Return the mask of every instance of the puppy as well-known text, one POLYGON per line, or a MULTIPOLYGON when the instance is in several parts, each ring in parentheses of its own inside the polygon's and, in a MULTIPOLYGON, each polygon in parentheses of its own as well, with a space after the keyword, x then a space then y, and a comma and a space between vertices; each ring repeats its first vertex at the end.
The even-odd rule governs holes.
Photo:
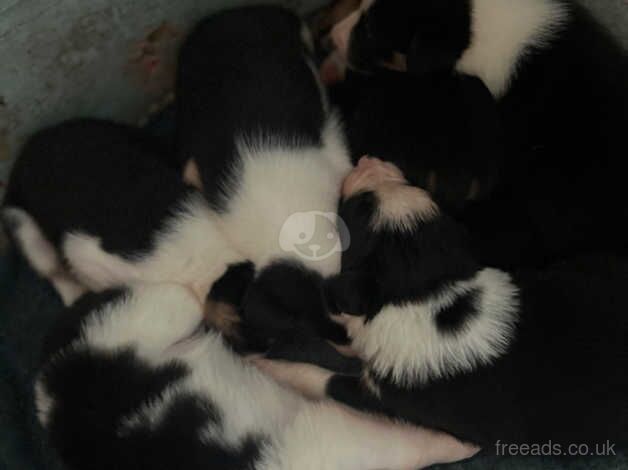
POLYGON ((336 118, 330 110, 310 56, 311 41, 308 31, 298 17, 281 7, 258 6, 235 9, 212 15, 200 23, 185 41, 180 54, 177 91, 178 155, 183 164, 185 180, 201 188, 209 203, 219 214, 220 229, 255 268, 255 277, 243 300, 243 322, 249 326, 250 343, 263 350, 277 337, 295 327, 338 342, 346 341, 344 331, 327 317, 321 290, 323 278, 339 272, 345 232, 335 219, 341 183, 351 167, 342 132, 336 118))
POLYGON ((92 120, 75 120, 41 131, 30 139, 18 159, 12 173, 2 215, 12 236, 34 269, 41 275, 53 281, 67 305, 82 292, 81 285, 96 291, 140 281, 161 282, 169 281, 191 286, 201 299, 206 296, 211 284, 223 274, 228 264, 243 259, 227 242, 214 221, 216 215, 198 191, 182 183, 178 175, 162 165, 155 155, 154 145, 141 131, 111 122, 92 120))
MULTIPOLYGON (((254 265, 249 262, 229 266, 226 273, 213 284, 205 305, 206 328, 221 333, 230 347, 242 355, 258 352, 260 347, 269 358, 289 360, 296 362, 306 362, 341 373, 357 374, 361 373, 361 361, 348 348, 333 344, 314 334, 307 327, 303 327, 288 320, 283 323, 278 322, 268 326, 262 317, 258 322, 243 321, 241 313, 244 300, 255 275, 254 265), (256 342, 251 339, 269 337, 265 335, 272 335, 272 344, 256 342), (257 330, 261 325, 262 331, 257 330)), ((269 289, 274 288, 270 284, 269 289)), ((319 312, 313 312, 315 316, 319 312)))
POLYGON ((343 272, 327 284, 327 296, 352 338, 352 346, 366 363, 362 377, 335 375, 319 368, 258 359, 259 366, 285 384, 292 385, 312 397, 328 396, 357 409, 373 411, 452 433, 459 438, 490 447, 498 441, 516 443, 554 443, 558 444, 614 442, 619 448, 628 445, 628 381, 625 374, 628 359, 626 311, 628 304, 622 290, 628 271, 626 259, 609 258, 572 262, 539 272, 509 273, 477 264, 468 251, 464 230, 442 212, 421 188, 409 186, 396 166, 366 157, 344 183, 344 200, 340 212, 352 232, 352 244, 343 257, 343 272))
POLYGON ((541 266, 604 246, 616 253, 626 254, 628 209, 617 196, 622 184, 622 159, 628 149, 624 135, 628 119, 628 60, 625 50, 577 2, 561 0, 519 0, 508 2, 497 0, 434 0, 415 2, 396 0, 364 0, 359 9, 335 26, 331 33, 340 53, 355 70, 371 73, 380 65, 406 71, 416 78, 438 73, 462 73, 480 77, 497 100, 504 130, 507 154, 501 167, 501 191, 487 203, 479 204, 464 220, 473 235, 477 253, 482 262, 504 266, 541 266), (587 198, 572 198, 587 187, 587 198))
POLYGON ((319 470, 410 469, 471 457, 477 449, 439 432, 404 425, 357 413, 332 403, 312 403, 279 386, 231 352, 218 334, 201 332, 202 307, 195 294, 183 286, 170 284, 136 284, 128 288, 87 294, 64 312, 46 341, 44 363, 35 385, 36 408, 39 420, 47 432, 51 442, 70 469, 129 469, 168 468, 236 470, 306 469, 319 470))
POLYGON ((356 162, 363 155, 370 152, 398 166, 412 184, 426 188, 438 204, 450 211, 457 213, 473 201, 485 199, 493 194, 499 180, 504 157, 500 118, 495 100, 479 78, 461 74, 430 74, 418 78, 402 72, 379 68, 368 76, 349 71, 344 81, 332 87, 332 97, 342 110, 352 157, 356 162))

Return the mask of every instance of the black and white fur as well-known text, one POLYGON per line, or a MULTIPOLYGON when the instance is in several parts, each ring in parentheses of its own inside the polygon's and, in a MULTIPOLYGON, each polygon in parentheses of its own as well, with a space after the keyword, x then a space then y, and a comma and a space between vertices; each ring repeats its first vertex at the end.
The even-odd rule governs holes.
POLYGON ((35 385, 35 394, 38 417, 52 443, 70 469, 146 469, 281 470, 308 469, 317 470, 412 469, 471 456, 476 449, 444 434, 360 414, 333 403, 313 403, 280 386, 232 353, 217 333, 201 334, 202 306, 194 293, 182 286, 171 284, 137 284, 122 290, 89 293, 63 312, 46 341, 44 363, 35 385))
POLYGON ((416 78, 404 72, 378 68, 368 75, 347 71, 344 80, 329 89, 332 100, 342 111, 352 160, 356 162, 364 155, 371 154, 395 164, 403 171, 411 184, 426 188, 438 204, 456 213, 474 201, 490 197, 500 179, 503 160, 503 138, 497 105, 490 92, 480 79, 468 75, 435 73, 416 78))
POLYGON ((211 284, 224 273, 228 263, 242 259, 219 231, 214 220, 216 216, 200 193, 195 189, 182 183, 178 175, 161 164, 155 156, 158 151, 152 141, 139 130, 110 122, 94 120, 74 120, 43 130, 29 140, 18 159, 12 173, 2 215, 13 238, 33 268, 41 275, 53 281, 67 305, 83 291, 80 285, 98 291, 135 282, 175 282, 190 286, 204 299, 211 284))
POLYGON ((592 252, 602 245, 616 253, 626 254, 628 211, 620 196, 623 179, 623 159, 628 149, 624 134, 628 121, 628 56, 620 44, 578 2, 566 0, 429 0, 417 2, 398 0, 366 0, 354 19, 355 23, 348 41, 348 61, 361 70, 368 70, 403 56, 405 70, 414 77, 424 77, 434 73, 463 73, 481 78, 497 100, 508 149, 502 165, 501 184, 494 198, 478 205, 463 219, 472 234, 476 252, 484 262, 510 266, 545 266, 554 261, 585 252, 592 252))
POLYGON ((263 349, 278 335, 291 328, 308 329, 321 336, 338 341, 346 340, 342 331, 327 318, 321 292, 322 278, 339 272, 343 233, 335 221, 340 184, 351 167, 339 122, 328 108, 326 97, 311 60, 309 31, 298 17, 286 9, 275 6, 256 6, 224 11, 206 18, 191 33, 181 50, 177 85, 178 155, 184 169, 184 177, 201 188, 212 207, 219 212, 220 229, 256 269, 255 278, 244 297, 242 312, 251 333, 259 333, 251 340, 263 349))
POLYGON ((628 260, 609 257, 581 259, 536 272, 509 273, 477 264, 468 250, 464 230, 439 210, 423 190, 406 185, 402 179, 371 183, 375 174, 383 170, 377 168, 348 194, 339 212, 351 229, 352 245, 343 257, 343 272, 327 284, 327 294, 365 364, 363 377, 342 376, 309 366, 259 360, 260 366, 285 384, 291 384, 312 397, 328 396, 357 409, 373 411, 450 432, 459 438, 490 447, 499 441, 514 443, 605 443, 607 439, 623 448, 627 446, 628 392, 627 301, 623 291, 628 272, 628 260))

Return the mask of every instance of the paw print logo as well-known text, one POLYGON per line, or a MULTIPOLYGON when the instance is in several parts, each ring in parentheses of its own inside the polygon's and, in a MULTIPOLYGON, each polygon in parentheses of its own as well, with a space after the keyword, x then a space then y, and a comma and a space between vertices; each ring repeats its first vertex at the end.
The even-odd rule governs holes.
POLYGON ((299 256, 308 260, 322 260, 337 253, 345 251, 349 247, 350 238, 348 229, 344 221, 335 214, 316 211, 293 213, 283 225, 280 234, 279 245, 284 252, 295 253, 299 256))

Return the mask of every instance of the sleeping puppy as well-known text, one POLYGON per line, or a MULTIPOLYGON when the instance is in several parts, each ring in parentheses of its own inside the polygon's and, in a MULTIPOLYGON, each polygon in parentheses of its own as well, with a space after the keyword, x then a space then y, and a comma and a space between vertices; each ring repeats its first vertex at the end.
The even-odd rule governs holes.
POLYGON ((345 232, 335 219, 341 182, 351 167, 340 126, 328 107, 325 95, 310 57, 310 36, 301 19, 279 6, 256 6, 225 11, 204 19, 188 37, 180 53, 177 95, 178 155, 183 164, 185 180, 201 188, 210 204, 219 214, 220 229, 255 268, 255 277, 243 300, 243 322, 249 326, 250 343, 262 351, 287 330, 296 327, 338 342, 346 341, 345 332, 327 317, 321 289, 323 278, 339 272, 345 232))
POLYGON ((402 72, 379 68, 367 76, 349 71, 344 81, 331 88, 332 97, 342 110, 351 154, 356 162, 363 155, 370 152, 398 166, 404 173, 411 184, 426 188, 438 204, 450 211, 457 212, 473 201, 485 199, 493 193, 500 176, 503 154, 500 119, 496 103, 489 91, 478 78, 462 74, 430 74, 418 78, 402 72))
POLYGON ((436 73, 462 73, 480 77, 497 100, 504 129, 508 158, 504 159, 501 187, 505 190, 486 204, 481 204, 464 220, 474 237, 473 242, 482 261, 507 266, 541 266, 604 246, 615 252, 626 254, 628 210, 617 195, 623 184, 622 160, 628 149, 624 135, 628 120, 628 59, 625 51, 578 2, 562 0, 430 0, 415 2, 396 0, 365 0, 358 9, 333 28, 331 35, 339 51, 354 70, 370 73, 382 66, 405 71, 415 77, 424 77, 436 73), (586 197, 574 199, 584 186, 588 189, 586 197), (492 220, 504 220, 497 227, 492 220))
MULTIPOLYGON (((265 318, 259 318, 259 321, 242 321, 242 310, 247 293, 255 277, 255 267, 251 262, 232 264, 223 276, 213 284, 205 304, 206 328, 220 333, 232 349, 242 356, 261 351, 266 351, 265 356, 271 358, 310 363, 340 373, 359 374, 361 370, 361 362, 348 347, 331 343, 313 333, 308 327, 289 319, 283 323, 278 322, 269 326, 265 322, 265 318), (259 337, 272 337, 272 345, 254 340, 259 337)), ((270 320, 275 320, 275 316, 269 315, 270 320)), ((316 316, 318 312, 311 312, 316 316)), ((281 289, 281 284, 276 288, 281 289)), ((269 289, 274 288, 270 284, 269 289)))
POLYGON ((408 470, 470 457, 478 450, 442 433, 360 414, 333 403, 313 403, 276 384, 230 351, 218 334, 201 332, 202 307, 195 294, 183 286, 171 284, 136 284, 125 289, 86 294, 64 312, 48 337, 44 350, 44 363, 35 385, 37 415, 53 445, 70 469, 114 469, 124 470, 170 468, 232 470, 339 470, 389 469, 408 470))
POLYGON ((84 290, 80 285, 98 291, 138 281, 157 282, 171 281, 190 286, 202 299, 206 296, 211 284, 223 274, 228 264, 242 258, 226 241, 214 222, 215 214, 198 191, 182 183, 176 173, 161 165, 151 141, 139 130, 110 122, 94 120, 73 120, 42 131, 30 139, 18 159, 12 173, 3 211, 3 219, 15 241, 33 268, 41 275, 52 280, 67 305, 84 290))
POLYGON ((448 432, 458 437, 487 447, 499 441, 514 443, 599 443, 608 440, 620 447, 628 444, 628 380, 625 373, 628 363, 626 298, 622 290, 628 275, 627 260, 612 258, 571 262, 543 271, 512 274, 477 264, 467 250, 465 232, 434 203, 422 189, 408 185, 396 166, 366 157, 344 183, 344 200, 340 212, 350 228, 353 243, 343 257, 343 272, 327 284, 327 296, 352 338, 352 345, 366 363, 362 377, 338 376, 316 367, 258 359, 257 364, 270 375, 314 398, 327 396, 357 409, 373 411, 448 432))

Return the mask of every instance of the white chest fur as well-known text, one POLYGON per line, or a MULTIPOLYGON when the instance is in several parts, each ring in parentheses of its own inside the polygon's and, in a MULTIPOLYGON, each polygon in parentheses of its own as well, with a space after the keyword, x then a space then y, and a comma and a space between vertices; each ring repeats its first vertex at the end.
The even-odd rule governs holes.
POLYGON ((221 217, 221 229, 239 251, 259 267, 279 258, 294 258, 310 268, 324 275, 333 274, 339 270, 341 252, 337 228, 334 224, 341 184, 351 167, 349 157, 338 125, 334 119, 330 119, 323 133, 323 144, 319 147, 310 146, 306 147, 261 139, 239 142, 240 159, 236 172, 233 195, 228 204, 226 214, 221 217), (322 240, 313 240, 319 228, 323 230, 322 240), (301 252, 298 245, 304 245, 301 252))

